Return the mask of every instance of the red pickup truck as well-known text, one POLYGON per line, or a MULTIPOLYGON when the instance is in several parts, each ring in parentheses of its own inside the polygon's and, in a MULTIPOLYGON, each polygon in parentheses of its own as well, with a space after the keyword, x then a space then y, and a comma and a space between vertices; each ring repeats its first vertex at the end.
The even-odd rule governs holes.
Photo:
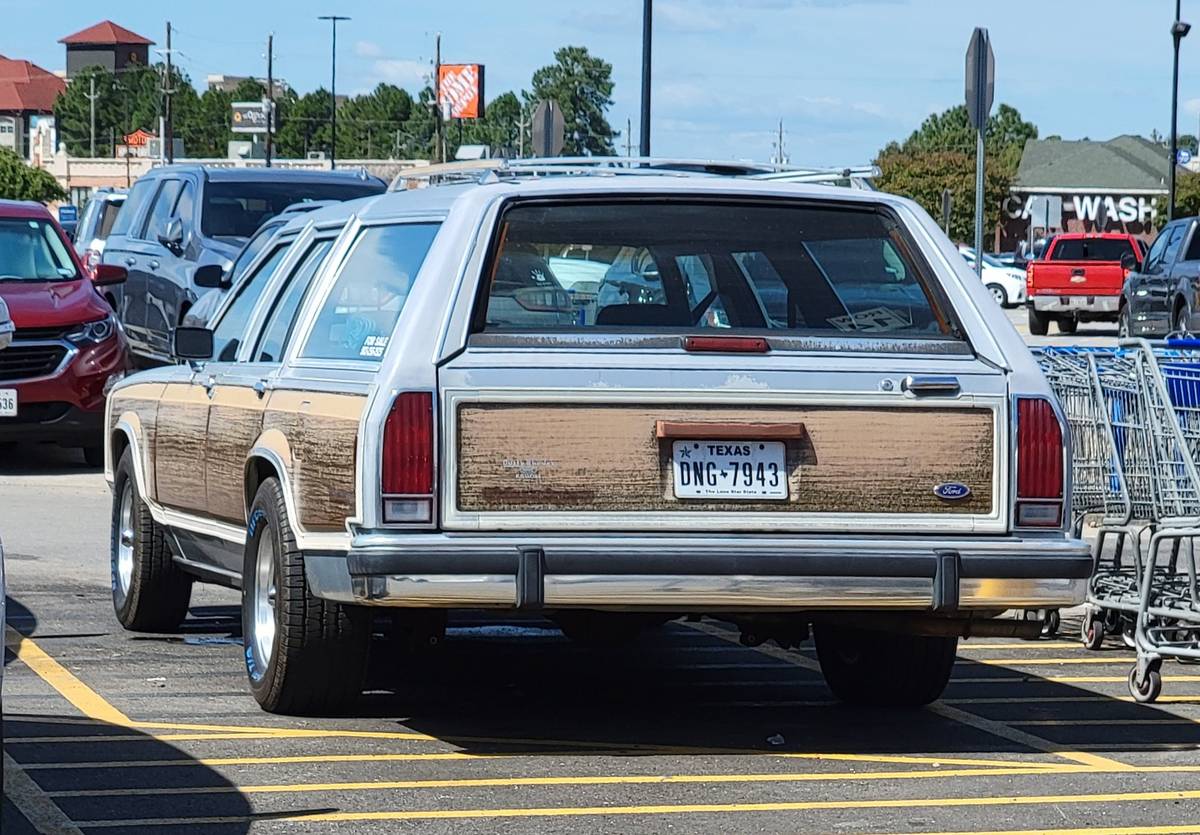
POLYGON ((1132 235, 1113 233, 1066 233, 1052 237, 1040 259, 1028 263, 1026 272, 1029 331, 1035 335, 1045 335, 1052 320, 1057 322, 1060 333, 1073 334, 1081 321, 1117 321, 1124 281, 1129 272, 1140 267, 1144 251, 1141 241, 1132 235))

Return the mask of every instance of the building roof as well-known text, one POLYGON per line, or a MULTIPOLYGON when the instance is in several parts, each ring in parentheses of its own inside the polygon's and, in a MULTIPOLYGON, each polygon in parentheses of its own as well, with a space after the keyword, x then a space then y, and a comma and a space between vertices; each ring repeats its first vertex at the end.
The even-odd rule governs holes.
POLYGON ((1138 136, 1123 135, 1107 141, 1046 139, 1027 139, 1013 188, 1017 191, 1087 190, 1093 192, 1165 191, 1168 172, 1168 150, 1160 145, 1138 136))
POLYGON ((152 45, 154 42, 108 20, 104 20, 94 25, 60 39, 59 42, 69 46, 74 45, 152 45))
POLYGON ((66 84, 63 79, 25 60, 10 59, 0 56, 0 111, 11 112, 51 113, 56 99, 65 89, 66 84))

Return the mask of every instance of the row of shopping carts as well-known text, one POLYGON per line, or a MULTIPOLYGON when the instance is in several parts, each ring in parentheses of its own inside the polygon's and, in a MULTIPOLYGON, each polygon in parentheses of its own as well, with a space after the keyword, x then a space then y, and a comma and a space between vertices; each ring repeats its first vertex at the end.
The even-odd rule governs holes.
POLYGON ((1198 593, 1195 544, 1200 535, 1200 341, 1191 339, 1152 344, 1143 340, 1128 341, 1116 348, 1046 347, 1033 353, 1061 403, 1072 433, 1072 517, 1077 535, 1088 521, 1095 524, 1094 569, 1089 588, 1081 636, 1088 649, 1099 649, 1107 634, 1119 634, 1136 650, 1137 660, 1129 675, 1129 689, 1136 701, 1153 702, 1161 693, 1163 659, 1200 662, 1200 597, 1198 593))

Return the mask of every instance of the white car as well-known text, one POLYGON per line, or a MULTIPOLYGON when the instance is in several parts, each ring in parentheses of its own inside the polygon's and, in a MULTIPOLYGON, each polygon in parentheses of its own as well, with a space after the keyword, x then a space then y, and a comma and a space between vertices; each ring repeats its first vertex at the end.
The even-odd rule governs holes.
MULTIPOLYGON (((1023 304, 1026 299, 1026 276, 1024 270, 1004 264, 993 256, 985 253, 983 257, 982 281, 998 304, 1007 308, 1023 304)), ((959 250, 973 270, 975 266, 975 254, 972 248, 960 246, 959 250)))

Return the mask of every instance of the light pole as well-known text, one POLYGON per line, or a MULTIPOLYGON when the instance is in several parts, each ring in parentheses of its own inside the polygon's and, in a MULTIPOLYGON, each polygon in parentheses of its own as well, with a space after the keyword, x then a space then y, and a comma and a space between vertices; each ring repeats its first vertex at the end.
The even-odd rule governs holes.
POLYGON ((318 16, 318 20, 327 20, 331 22, 332 38, 331 61, 331 132, 330 155, 331 170, 336 168, 336 140, 337 136, 336 103, 336 63, 337 25, 339 21, 350 21, 350 17, 335 15, 318 16))
POLYGON ((1175 20, 1171 28, 1174 50, 1170 136, 1167 220, 1174 220, 1176 196, 1176 173, 1178 150, 1177 120, 1180 46, 1182 39, 1190 32, 1190 24, 1181 21, 1181 0, 1176 0, 1175 20))
POLYGON ((640 134, 640 155, 647 158, 650 154, 651 97, 652 17, 652 0, 643 0, 643 39, 641 95, 640 134))

